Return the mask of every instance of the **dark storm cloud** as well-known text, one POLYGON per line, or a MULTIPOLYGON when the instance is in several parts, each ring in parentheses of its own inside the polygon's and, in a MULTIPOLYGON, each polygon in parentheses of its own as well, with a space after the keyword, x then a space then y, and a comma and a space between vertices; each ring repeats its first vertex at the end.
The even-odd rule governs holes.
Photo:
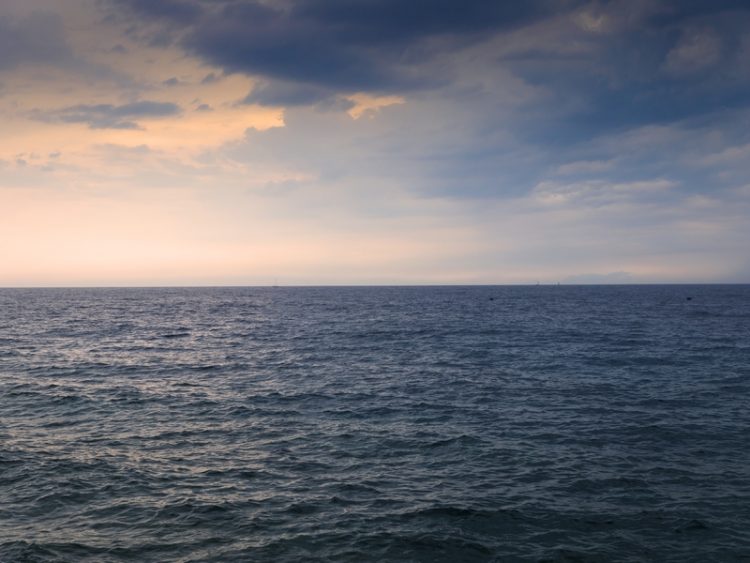
POLYGON ((750 98, 750 68, 746 65, 750 51, 750 4, 728 1, 722 2, 643 3, 647 10, 630 14, 627 3, 598 4, 594 13, 602 18, 602 30, 567 29, 562 36, 565 40, 583 47, 577 52, 559 54, 531 42, 503 57, 502 64, 527 83, 544 89, 551 94, 544 110, 528 121, 520 134, 524 139, 549 146, 565 146, 605 133, 648 125, 661 125, 746 107, 750 98))
MULTIPOLYGON (((276 3, 213 0, 193 3, 172 1, 167 4, 149 3, 144 0, 117 0, 116 6, 126 5, 141 17, 154 16, 173 27, 182 25, 182 44, 187 50, 230 72, 242 72, 284 82, 295 82, 313 85, 321 90, 368 91, 388 91, 410 89, 438 83, 440 79, 420 70, 420 65, 438 53, 505 29, 511 29, 545 16, 556 2, 549 0, 533 0, 515 3, 480 0, 413 0, 406 2, 399 0, 294 0, 276 3)), ((290 87, 278 86, 282 98, 287 97, 290 87)))
POLYGON ((86 123, 93 129, 135 129, 140 128, 136 120, 144 118, 154 118, 174 116, 180 113, 181 109, 176 104, 150 101, 141 101, 117 106, 109 104, 83 105, 77 105, 50 112, 38 113, 33 116, 37 119, 47 121, 58 121, 66 123, 86 123))
MULTIPOLYGON (((120 6, 127 4, 145 21, 162 22, 154 32, 169 30, 185 50, 229 73, 238 72, 263 78, 243 102, 262 105, 335 107, 342 95, 358 92, 411 94, 408 99, 437 103, 412 141, 423 153, 413 156, 429 164, 431 189, 445 185, 444 192, 486 194, 530 188, 552 170, 574 160, 616 161, 608 173, 628 182, 651 176, 676 178, 698 190, 714 171, 676 170, 674 163, 693 150, 695 136, 722 135, 730 144, 750 143, 750 133, 732 128, 731 121, 748 108, 750 97, 750 7, 745 1, 651 0, 501 2, 493 0, 285 0, 262 2, 247 0, 173 1, 153 9, 140 0, 118 0, 120 6), (597 143, 592 140, 621 135, 638 128, 665 127, 675 124, 686 139, 660 146, 657 152, 597 143), (520 80, 535 93, 512 111, 502 104, 508 76, 520 80), (430 144, 434 122, 451 123, 433 150, 430 144), (456 118, 459 107, 469 109, 456 118)), ((401 138, 398 121, 388 142, 401 138)))
POLYGON ((57 14, 35 13, 23 19, 16 20, 0 17, 0 70, 10 69, 22 64, 35 63, 64 64, 72 60, 71 51, 66 41, 61 19, 57 14))
POLYGON ((704 1, 590 2, 579 0, 532 0, 520 3, 485 0, 281 0, 272 3, 253 0, 170 0, 162 3, 143 0, 112 0, 118 8, 125 6, 144 23, 157 24, 151 40, 167 28, 189 52, 229 72, 239 72, 266 78, 266 83, 248 96, 248 102, 272 105, 315 103, 330 98, 332 92, 345 93, 360 91, 387 93, 442 88, 453 79, 433 64, 459 50, 489 38, 509 35, 544 21, 552 26, 566 26, 556 47, 547 45, 549 29, 531 32, 524 38, 525 48, 514 54, 483 52, 486 73, 504 65, 532 83, 546 86, 567 96, 572 91, 579 97, 592 93, 593 119, 607 121, 607 113, 613 108, 600 101, 611 91, 622 104, 622 118, 652 115, 666 109, 681 115, 689 114, 708 95, 708 102, 721 104, 744 93, 747 77, 730 76, 729 66, 735 65, 747 14, 747 3, 737 0, 704 1), (585 29, 570 23, 585 10, 605 19, 601 29, 585 29), (722 77, 727 87, 720 94, 701 91, 709 73, 722 77), (584 50, 571 57, 559 53, 569 45, 584 45, 584 50), (679 98, 676 105, 666 101, 671 97, 679 98))
POLYGON ((339 36, 354 42, 365 43, 375 43, 411 41, 416 37, 444 33, 455 34, 470 33, 514 27, 526 23, 544 14, 553 3, 535 0, 527 2, 500 2, 484 0, 413 0, 409 2, 398 0, 312 0, 295 2, 295 19, 313 21, 317 27, 325 24, 339 27, 339 36))

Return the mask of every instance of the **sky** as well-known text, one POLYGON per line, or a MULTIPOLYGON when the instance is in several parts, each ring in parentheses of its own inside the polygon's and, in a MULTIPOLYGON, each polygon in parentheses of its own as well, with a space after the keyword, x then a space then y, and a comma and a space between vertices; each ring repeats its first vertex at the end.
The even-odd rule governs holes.
POLYGON ((521 3, 478 0, 5 0, 0 5, 0 286, 642 283, 750 282, 750 7, 746 0, 529 0, 521 3))

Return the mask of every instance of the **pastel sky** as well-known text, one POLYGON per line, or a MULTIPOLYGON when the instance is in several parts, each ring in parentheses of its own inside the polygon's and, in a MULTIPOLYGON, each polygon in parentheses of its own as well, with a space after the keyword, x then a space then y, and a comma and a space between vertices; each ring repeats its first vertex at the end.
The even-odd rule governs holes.
POLYGON ((522 2, 472 0, 2 0, 0 16, 0 286, 163 285, 750 282, 750 4, 745 0, 529 0, 522 2))

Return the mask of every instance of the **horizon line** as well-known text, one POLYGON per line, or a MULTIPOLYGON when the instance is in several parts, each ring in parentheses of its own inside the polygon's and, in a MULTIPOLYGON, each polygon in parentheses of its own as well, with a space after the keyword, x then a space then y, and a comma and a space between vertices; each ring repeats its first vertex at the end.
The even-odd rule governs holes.
POLYGON ((750 284, 746 282, 643 282, 621 283, 552 282, 544 283, 540 282, 532 283, 431 283, 355 284, 241 284, 155 285, 38 285, 0 286, 0 290, 68 289, 273 289, 296 288, 425 288, 429 287, 440 288, 463 287, 601 287, 650 286, 741 286, 750 284))

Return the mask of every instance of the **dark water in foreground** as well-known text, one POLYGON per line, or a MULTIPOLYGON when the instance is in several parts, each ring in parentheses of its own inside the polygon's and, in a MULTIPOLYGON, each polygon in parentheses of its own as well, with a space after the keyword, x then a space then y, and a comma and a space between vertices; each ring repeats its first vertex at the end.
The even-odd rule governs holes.
POLYGON ((750 561, 750 286, 563 287, 0 290, 0 561, 750 561))

